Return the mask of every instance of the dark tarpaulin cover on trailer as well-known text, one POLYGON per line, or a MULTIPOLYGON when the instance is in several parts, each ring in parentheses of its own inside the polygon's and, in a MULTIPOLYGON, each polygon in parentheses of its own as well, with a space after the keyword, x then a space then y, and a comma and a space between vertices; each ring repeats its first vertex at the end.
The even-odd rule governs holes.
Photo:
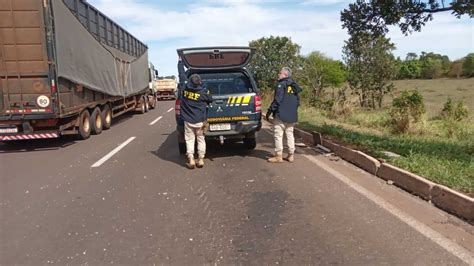
POLYGON ((54 15, 54 19, 57 71, 58 76, 72 81, 94 90, 113 96, 126 96, 143 91, 148 88, 149 81, 148 64, 148 53, 146 51, 137 58, 133 57, 107 45, 99 43, 97 39, 83 26, 63 2, 63 1, 52 1, 54 15))

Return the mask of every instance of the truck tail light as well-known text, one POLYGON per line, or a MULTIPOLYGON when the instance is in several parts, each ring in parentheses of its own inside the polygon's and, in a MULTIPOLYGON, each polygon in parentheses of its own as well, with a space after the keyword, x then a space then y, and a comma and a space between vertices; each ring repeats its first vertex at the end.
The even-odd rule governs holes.
POLYGON ((57 92, 56 84, 55 83, 54 78, 51 83, 51 93, 53 94, 57 92))
POLYGON ((58 123, 58 119, 48 119, 47 121, 47 125, 50 126, 54 126, 58 123))

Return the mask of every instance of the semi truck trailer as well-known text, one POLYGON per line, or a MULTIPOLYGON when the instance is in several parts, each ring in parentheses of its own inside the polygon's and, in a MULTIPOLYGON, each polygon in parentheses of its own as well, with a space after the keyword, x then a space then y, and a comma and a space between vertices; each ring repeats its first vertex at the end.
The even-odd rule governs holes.
POLYGON ((0 0, 0 135, 0 141, 23 140, 51 138, 74 134, 81 139, 87 139, 92 134, 98 134, 110 128, 114 118, 130 111, 146 112, 156 103, 156 94, 149 85, 152 74, 149 68, 148 55, 148 47, 85 0, 0 0))

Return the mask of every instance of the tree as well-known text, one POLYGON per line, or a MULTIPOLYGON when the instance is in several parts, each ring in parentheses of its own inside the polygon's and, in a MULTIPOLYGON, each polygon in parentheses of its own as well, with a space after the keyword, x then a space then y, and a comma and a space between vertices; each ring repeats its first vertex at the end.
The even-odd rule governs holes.
POLYGON ((444 55, 439 54, 422 52, 419 58, 419 60, 421 67, 421 77, 425 79, 433 79, 441 77, 448 74, 451 67, 451 63, 448 57, 444 55))
POLYGON ((454 61, 451 66, 451 71, 450 69, 449 76, 452 77, 456 77, 458 80, 463 73, 463 61, 461 60, 457 60, 459 61, 454 61))
POLYGON ((420 59, 422 71, 421 72, 421 78, 426 79, 435 79, 441 77, 443 73, 443 69, 441 60, 437 59, 430 58, 426 58, 426 59, 422 61, 420 59))
POLYGON ((249 68, 254 74, 260 89, 265 90, 274 86, 277 79, 277 75, 280 69, 285 66, 289 67, 293 70, 298 69, 300 58, 299 60, 300 46, 297 44, 292 42, 290 38, 286 37, 278 37, 271 36, 268 38, 263 37, 257 40, 250 41, 249 46, 256 48, 255 54, 254 54, 249 68))
POLYGON ((360 106, 374 108, 378 107, 381 108, 384 95, 392 91, 394 87, 391 81, 397 73, 392 52, 396 47, 390 41, 390 40, 383 36, 374 36, 368 33, 359 33, 352 36, 345 43, 343 50, 343 58, 348 68, 348 81, 351 89, 359 98, 360 106))
POLYGON ((401 63, 398 78, 401 79, 413 79, 420 78, 421 74, 421 66, 420 61, 416 59, 411 59, 413 60, 405 60, 405 61, 401 63))
POLYGON ((474 53, 469 53, 465 58, 463 65, 463 74, 467 77, 474 77, 474 53))
POLYGON ((411 53, 407 53, 407 55, 405 59, 405 61, 409 61, 416 60, 418 59, 418 55, 416 53, 410 52, 411 53))
POLYGON ((343 23, 343 28, 347 28, 350 35, 359 32, 370 32, 376 35, 383 35, 388 32, 388 26, 393 25, 398 26, 404 34, 408 34, 414 31, 420 31, 425 24, 432 19, 434 13, 443 12, 450 12, 459 19, 463 15, 469 15, 472 19, 474 16, 474 6, 471 0, 455 0, 445 6, 444 1, 430 0, 414 0, 396 1, 374 0, 370 1, 358 0, 354 3, 349 4, 349 7, 341 12, 341 20, 343 23))
POLYGON ((427 53, 423 51, 419 58, 420 61, 422 65, 424 65, 426 60, 427 61, 431 59, 432 61, 436 61, 436 64, 441 64, 441 70, 442 74, 446 74, 448 73, 451 66, 451 63, 448 56, 434 53, 432 52, 427 53))
POLYGON ((320 101, 324 95, 325 89, 329 87, 338 87, 346 80, 346 72, 342 63, 342 62, 332 59, 319 52, 316 51, 303 58, 302 69, 297 76, 302 86, 308 88, 311 103, 320 101))

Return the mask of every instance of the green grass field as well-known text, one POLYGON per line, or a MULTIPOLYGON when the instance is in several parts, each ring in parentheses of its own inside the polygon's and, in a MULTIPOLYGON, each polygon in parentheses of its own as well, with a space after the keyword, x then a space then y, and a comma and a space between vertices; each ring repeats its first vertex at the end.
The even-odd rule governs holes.
MULTIPOLYGON (((474 113, 474 78, 466 79, 451 79, 443 78, 445 79, 423 80, 405 80, 395 81, 396 90, 393 94, 397 97, 401 91, 416 89, 420 91, 424 98, 428 116, 431 117, 438 115, 441 111, 444 104, 450 96, 455 101, 463 101, 469 107, 471 118, 474 113)), ((387 97, 385 102, 388 106, 391 101, 391 97, 387 97)))
MULTIPOLYGON (((385 107, 381 110, 366 110, 354 108, 349 116, 329 119, 327 111, 309 107, 302 106, 299 111, 299 120, 298 127, 308 130, 315 130, 332 139, 341 142, 368 153, 377 158, 381 158, 390 163, 431 180, 467 194, 474 197, 474 79, 439 79, 435 80, 404 80, 394 82, 397 89, 393 92, 394 96, 398 95, 402 90, 418 89, 424 97, 427 112, 424 121, 415 127, 409 134, 395 134, 391 128, 388 108, 391 102, 390 95, 385 100, 385 107), (448 97, 451 97, 454 101, 463 100, 470 110, 470 119, 460 122, 449 122, 437 119, 448 97), (383 151, 390 151, 401 156, 396 158, 386 156, 383 151)), ((268 106, 271 97, 266 97, 265 104, 268 106)))

